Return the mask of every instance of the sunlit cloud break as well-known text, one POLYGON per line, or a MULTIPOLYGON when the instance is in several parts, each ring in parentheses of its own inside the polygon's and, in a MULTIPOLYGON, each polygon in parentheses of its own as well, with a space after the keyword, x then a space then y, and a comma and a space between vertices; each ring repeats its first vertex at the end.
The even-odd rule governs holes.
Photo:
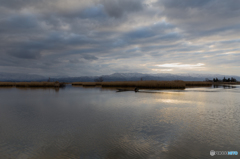
POLYGON ((192 64, 188 64, 174 63, 166 63, 168 64, 155 65, 159 67, 175 68, 182 68, 186 69, 199 68, 204 68, 202 66, 206 65, 202 63, 192 64))
POLYGON ((165 72, 173 71, 173 69, 152 69, 152 71, 156 71, 165 72))

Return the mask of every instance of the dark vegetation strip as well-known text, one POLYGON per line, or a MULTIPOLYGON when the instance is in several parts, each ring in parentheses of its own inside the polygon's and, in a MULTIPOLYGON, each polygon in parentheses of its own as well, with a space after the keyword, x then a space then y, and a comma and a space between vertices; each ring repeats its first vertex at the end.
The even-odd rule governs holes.
POLYGON ((186 85, 185 84, 183 81, 125 81, 121 82, 75 82, 71 84, 74 85, 91 86, 101 85, 103 87, 131 87, 148 88, 182 88, 180 89, 185 88, 186 85))
POLYGON ((172 89, 179 88, 184 88, 188 86, 212 86, 213 83, 212 82, 194 81, 120 81, 116 82, 73 82, 72 85, 91 86, 99 86, 97 85, 104 87, 131 87, 148 88, 168 88, 172 89))
POLYGON ((64 83, 54 82, 0 82, 0 86, 3 87, 63 87, 64 85, 64 83))

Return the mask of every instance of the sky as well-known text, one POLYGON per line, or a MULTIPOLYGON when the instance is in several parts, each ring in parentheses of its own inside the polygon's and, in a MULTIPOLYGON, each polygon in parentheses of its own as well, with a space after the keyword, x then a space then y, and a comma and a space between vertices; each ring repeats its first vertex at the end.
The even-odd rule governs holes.
POLYGON ((174 74, 181 73, 240 75, 240 0, 68 0, 0 0, 0 72, 31 74, 35 74, 47 76, 69 76, 73 77, 84 76, 105 75, 115 73, 147 73, 151 74, 166 73, 170 73, 174 74))

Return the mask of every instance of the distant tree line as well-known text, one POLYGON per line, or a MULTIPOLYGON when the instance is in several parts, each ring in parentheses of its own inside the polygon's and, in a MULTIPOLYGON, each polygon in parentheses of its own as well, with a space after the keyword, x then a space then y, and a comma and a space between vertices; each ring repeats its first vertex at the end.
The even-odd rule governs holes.
POLYGON ((230 78, 225 78, 225 76, 222 80, 217 78, 213 78, 213 80, 210 80, 206 78, 206 81, 213 82, 237 82, 237 80, 236 79, 232 77, 230 78))

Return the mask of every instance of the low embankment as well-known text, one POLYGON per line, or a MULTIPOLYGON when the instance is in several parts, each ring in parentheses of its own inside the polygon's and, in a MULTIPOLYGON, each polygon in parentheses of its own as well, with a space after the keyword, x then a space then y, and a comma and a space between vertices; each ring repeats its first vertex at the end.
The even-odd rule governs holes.
POLYGON ((0 87, 60 87, 64 86, 64 83, 54 82, 0 82, 0 87))
POLYGON ((187 87, 188 86, 212 86, 212 82, 208 82, 198 81, 184 81, 187 87))
POLYGON ((149 88, 161 88, 176 89, 180 89, 190 86, 188 87, 194 86, 198 87, 199 86, 212 86, 212 82, 193 81, 120 81, 118 82, 73 82, 72 85, 89 86, 93 86, 112 87, 130 87, 149 88))
POLYGON ((71 84, 74 85, 91 86, 95 86, 99 85, 103 87, 131 87, 148 88, 167 88, 171 89, 175 88, 177 89, 181 89, 185 88, 185 83, 182 81, 124 81, 120 82, 75 82, 71 84))
POLYGON ((99 86, 103 85, 101 84, 106 82, 104 82, 73 82, 72 85, 76 85, 85 86, 98 86, 99 84, 99 86))

